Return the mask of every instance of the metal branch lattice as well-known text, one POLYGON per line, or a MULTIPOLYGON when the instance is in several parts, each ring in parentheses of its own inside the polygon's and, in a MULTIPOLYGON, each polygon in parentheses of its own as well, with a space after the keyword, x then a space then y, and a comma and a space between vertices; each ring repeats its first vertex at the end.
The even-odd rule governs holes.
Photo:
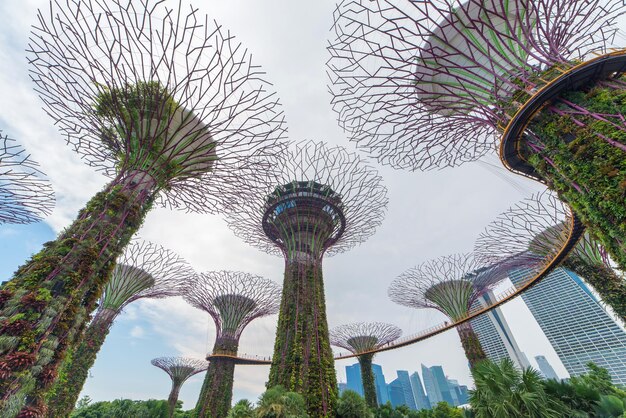
POLYGON ((270 254, 285 255, 289 260, 303 254, 318 260, 324 254, 331 255, 342 252, 366 240, 382 222, 387 202, 386 190, 378 173, 361 158, 341 147, 330 147, 320 142, 304 141, 293 145, 282 168, 277 185, 259 194, 240 209, 227 215, 229 226, 240 238, 270 254))
POLYGON ((173 381, 183 382, 192 376, 208 369, 208 361, 199 359, 180 357, 159 357, 151 360, 151 364, 161 369, 167 373, 173 381))
POLYGON ((124 254, 118 259, 110 280, 106 285, 99 302, 99 311, 106 310, 111 310, 118 314, 127 305, 139 299, 146 298, 162 298, 172 296, 182 295, 187 284, 187 280, 191 280, 195 274, 193 268, 182 258, 173 252, 158 245, 145 241, 134 240, 126 249, 124 254))
POLYGON ((372 351, 389 344, 398 339, 402 334, 402 330, 394 325, 378 322, 362 322, 342 325, 330 330, 330 341, 332 345, 344 348, 355 354, 372 351))
POLYGON ((430 260, 406 271, 396 278, 389 286, 388 295, 393 302, 406 306, 416 308, 431 308, 439 310, 455 322, 466 317, 470 312, 471 305, 481 296, 491 289, 499 282, 507 277, 507 273, 517 265, 518 261, 504 260, 494 264, 485 263, 471 253, 449 255, 430 260))
MULTIPOLYGON (((482 260, 493 260, 494 257, 527 255, 529 266, 544 264, 555 257, 568 239, 571 219, 570 209, 559 200, 555 193, 548 191, 535 194, 518 203, 497 217, 478 238, 475 245, 475 252, 482 260)), ((605 252, 598 243, 585 233, 573 250, 570 255, 601 264, 608 263, 605 252)))
POLYGON ((43 173, 39 169, 37 163, 30 159, 30 156, 25 154, 25 150, 14 140, 5 135, 0 131, 0 225, 5 223, 18 224, 25 224, 38 221, 51 213, 55 202, 54 193, 48 181, 43 177, 43 173))
POLYGON ((468 0, 402 0, 347 0, 336 8, 334 29, 336 38, 329 47, 331 57, 328 64, 334 108, 339 115, 340 124, 360 146, 384 163, 397 167, 418 170, 454 166, 477 159, 494 149, 499 125, 508 122, 508 105, 517 103, 510 95, 521 87, 530 92, 544 82, 536 78, 540 72, 552 67, 569 68, 591 51, 604 51, 611 42, 617 30, 615 19, 625 11, 623 0, 468 0))
POLYGON ((217 272, 198 273, 190 284, 184 295, 185 300, 193 306, 209 313, 215 323, 217 331, 217 339, 224 337, 238 340, 244 328, 254 319, 274 314, 279 310, 281 295, 281 288, 273 281, 257 276, 241 272, 227 271, 215 271, 217 272))
POLYGON ((162 204, 193 211, 212 212, 230 207, 246 194, 274 179, 274 169, 280 162, 286 145, 282 140, 286 129, 278 100, 263 77, 264 73, 252 60, 250 53, 236 41, 229 32, 191 7, 184 14, 182 5, 175 9, 166 8, 163 1, 50 0, 49 14, 39 11, 38 24, 33 27, 28 50, 32 77, 45 108, 72 146, 90 165, 98 168, 110 177, 139 172, 157 183, 162 204))

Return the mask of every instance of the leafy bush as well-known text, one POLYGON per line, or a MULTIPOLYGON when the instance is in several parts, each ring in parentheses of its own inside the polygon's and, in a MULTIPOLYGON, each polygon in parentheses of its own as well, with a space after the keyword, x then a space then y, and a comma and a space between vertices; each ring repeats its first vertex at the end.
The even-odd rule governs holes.
POLYGON ((351 390, 345 390, 342 394, 338 402, 337 411, 337 418, 373 418, 373 414, 369 409, 364 398, 357 393, 351 390))
POLYGON ((255 411, 258 418, 308 418, 307 410, 304 398, 300 394, 293 392, 288 392, 283 386, 276 386, 269 389, 259 397, 258 406, 255 411))

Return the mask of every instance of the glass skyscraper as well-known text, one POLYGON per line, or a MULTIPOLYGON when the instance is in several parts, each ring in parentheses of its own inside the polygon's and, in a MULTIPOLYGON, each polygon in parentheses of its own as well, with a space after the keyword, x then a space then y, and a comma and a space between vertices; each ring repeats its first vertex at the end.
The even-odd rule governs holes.
POLYGON ((539 369, 546 379, 553 379, 560 380, 552 367, 546 358, 542 355, 537 355, 539 356, 535 356, 539 369))
POLYGON ((396 386, 399 385, 402 389, 405 403, 410 409, 414 410, 418 409, 413 395, 413 391, 410 380, 408 371, 402 370, 397 370, 397 378, 393 382, 396 386))
POLYGON ((433 366, 429 368, 422 364, 421 366, 422 370, 422 375, 427 395, 431 406, 435 407, 439 402, 444 401, 451 405, 455 404, 451 393, 447 378, 446 377, 441 366, 433 366))
POLYGON ((424 391, 421 380, 418 373, 414 372, 410 377, 410 380, 414 399, 415 399, 416 406, 418 410, 423 409, 429 409, 431 408, 429 400, 424 391))
MULTIPOLYGON (((477 334, 482 347, 489 359, 495 362, 498 362, 507 357, 522 370, 530 366, 527 357, 521 352, 500 308, 496 308, 470 321, 473 328, 477 334)), ((494 293, 490 291, 477 300, 472 308, 484 307, 492 304, 495 299, 494 293)))
MULTIPOLYGON (((609 315, 579 276, 572 272, 563 268, 557 268, 540 282, 522 294, 523 299, 555 350, 570 375, 575 376, 587 372, 586 363, 592 362, 609 370, 615 384, 626 385, 626 332, 609 315)), ((525 271, 518 270, 510 273, 510 278, 515 286, 523 282, 525 271)))
POLYGON ((458 403, 454 404, 457 406, 467 404, 469 400, 468 388, 464 385, 459 385, 458 381, 453 379, 447 379, 452 395, 453 399, 458 403))
MULTIPOLYGON (((380 365, 372 364, 372 371, 374 375, 377 398, 379 405, 385 405, 389 399, 387 385, 380 365)), ((346 366, 347 388, 356 392, 363 396, 364 396, 364 390, 361 375, 360 364, 356 363, 350 366, 346 366)))

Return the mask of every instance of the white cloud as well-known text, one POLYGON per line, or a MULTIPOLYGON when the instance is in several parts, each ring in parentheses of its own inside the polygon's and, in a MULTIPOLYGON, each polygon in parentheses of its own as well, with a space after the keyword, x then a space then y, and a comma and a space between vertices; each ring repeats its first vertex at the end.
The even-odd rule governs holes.
POLYGON ((130 334, 130 336, 134 338, 142 338, 145 334, 145 332, 143 328, 139 326, 135 326, 131 329, 130 334))

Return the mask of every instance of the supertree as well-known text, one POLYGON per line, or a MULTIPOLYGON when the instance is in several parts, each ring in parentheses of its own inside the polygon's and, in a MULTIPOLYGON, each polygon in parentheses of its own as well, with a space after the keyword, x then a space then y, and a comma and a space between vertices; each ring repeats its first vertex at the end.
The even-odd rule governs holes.
POLYGON ((208 418, 225 418, 230 408, 232 397, 233 379, 240 336, 246 326, 255 319, 277 313, 280 305, 280 286, 271 280, 245 273, 233 271, 218 271, 197 274, 184 293, 185 300, 193 306, 209 313, 216 325, 216 338, 208 369, 196 407, 197 417, 208 418))
POLYGON ((25 224, 38 221, 43 217, 51 213, 55 202, 53 190, 39 169, 37 163, 30 159, 30 156, 25 154, 25 150, 14 140, 5 135, 0 130, 0 225, 8 223, 15 224, 25 224))
MULTIPOLYGON (((547 191, 533 195, 510 208, 489 225, 476 242, 474 251, 486 260, 494 256, 513 256, 527 252, 536 255, 540 258, 548 258, 562 247, 567 236, 565 220, 568 214, 568 209, 553 192, 547 191)), ((604 301, 625 321, 626 317, 626 280, 615 272, 603 247, 586 232, 560 265, 577 273, 596 289, 604 301)))
POLYGON ((368 238, 382 221, 387 203, 386 190, 378 173, 357 156, 340 147, 329 147, 320 142, 306 141, 294 145, 287 157, 278 182, 274 187, 248 201, 237 211, 230 212, 227 217, 231 229, 245 241, 271 254, 282 255, 285 261, 285 270, 282 299, 268 387, 281 385, 290 391, 299 392, 304 396, 311 416, 333 416, 337 395, 336 373, 328 335, 322 269, 323 254, 333 255, 345 251, 368 238))
POLYGON ((0 415, 43 415, 43 396, 54 379, 65 351, 82 329, 118 257, 155 202, 189 211, 214 212, 224 210, 271 179, 284 151, 284 121, 274 94, 269 91, 260 68, 252 63, 249 52, 235 42, 231 34, 190 7, 187 12, 167 8, 162 1, 112 1, 52 0, 33 28, 29 48, 32 78, 48 112, 77 153, 113 180, 87 204, 73 224, 22 267, 0 293, 1 328, 10 342, 0 345, 0 415))
MULTIPOLYGON (((388 292, 390 299, 398 304, 414 308, 428 308, 437 309, 445 315, 454 323, 461 321, 469 316, 472 306, 480 297, 493 288, 499 282, 506 278, 509 271, 522 261, 515 259, 502 259, 495 263, 486 263, 471 253, 463 253, 444 256, 427 261, 404 272, 391 283, 388 292)), ((486 358, 485 354, 477 336, 469 321, 461 322, 456 328, 471 368, 486 358)))
POLYGON ((186 380, 192 376, 201 372, 207 370, 209 363, 205 360, 181 357, 161 357, 151 360, 151 364, 165 371, 170 377, 172 381, 172 387, 168 399, 168 407, 169 417, 173 417, 178 399, 180 389, 186 380))
POLYGON ((625 116, 626 108, 622 99, 626 85, 626 53, 623 49, 606 53, 617 31, 616 20, 626 9, 622 0, 401 0, 347 0, 337 8, 335 30, 337 38, 330 47, 331 55, 329 66, 333 83, 334 105, 342 125, 358 143, 381 161, 397 167, 418 170, 457 165, 477 159, 500 144, 500 158, 507 168, 545 183, 567 202, 622 268, 626 267, 626 207, 624 203, 626 164, 625 116))
POLYGON ((330 330, 330 341, 332 345, 344 348, 357 355, 360 366, 365 399, 368 405, 372 408, 378 408, 378 403, 372 368, 372 361, 375 354, 373 351, 390 343, 396 340, 402 335, 402 331, 394 325, 378 322, 362 322, 338 326, 330 330))
POLYGON ((187 262, 173 252, 153 243, 135 240, 125 250, 123 255, 118 260, 98 302, 98 307, 91 322, 76 343, 76 347, 69 350, 60 368, 59 376, 47 397, 48 414, 49 418, 69 416, 74 407, 91 368, 116 318, 129 304, 141 299, 166 297, 182 295, 186 280, 194 276, 195 272, 187 262))

